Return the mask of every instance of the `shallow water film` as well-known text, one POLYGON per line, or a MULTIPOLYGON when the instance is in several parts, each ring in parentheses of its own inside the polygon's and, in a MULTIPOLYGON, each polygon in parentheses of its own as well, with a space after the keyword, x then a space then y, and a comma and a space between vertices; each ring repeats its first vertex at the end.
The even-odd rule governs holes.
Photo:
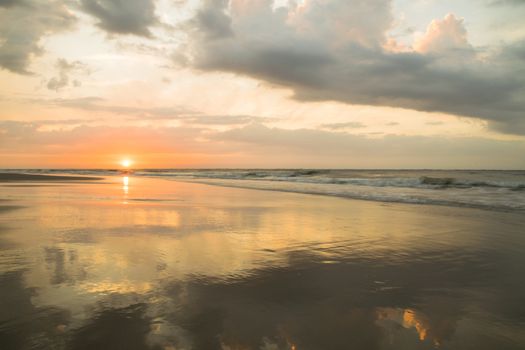
POLYGON ((0 183, 0 349, 399 349, 525 349, 525 218, 523 213, 440 206, 371 202, 311 195, 240 189, 144 178, 114 176, 101 181, 60 183, 0 183))

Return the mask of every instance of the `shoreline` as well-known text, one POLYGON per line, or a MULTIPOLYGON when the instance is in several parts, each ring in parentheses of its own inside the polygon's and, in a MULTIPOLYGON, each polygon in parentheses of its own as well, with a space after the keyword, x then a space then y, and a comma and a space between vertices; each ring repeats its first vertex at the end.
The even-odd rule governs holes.
MULTIPOLYGON (((137 178, 162 180, 185 183, 191 183, 218 187, 262 191, 300 194, 371 202, 391 204, 403 204, 463 208, 478 209, 488 211, 515 213, 521 213, 525 212, 524 208, 504 205, 494 205, 479 203, 468 203, 442 198, 428 198, 408 195, 398 199, 394 196, 387 196, 383 193, 371 191, 364 191, 357 193, 342 191, 338 188, 334 188, 332 184, 310 184, 309 188, 304 188, 302 183, 298 183, 282 181, 235 179, 214 179, 176 178, 145 176, 129 174, 107 174, 103 176, 71 175, 64 174, 57 175, 17 173, 0 173, 0 184, 5 183, 72 183, 86 181, 91 184, 101 180, 112 178, 119 178, 128 176, 137 178)), ((402 191, 402 188, 395 188, 396 191, 402 191)))
MULTIPOLYGON (((280 183, 277 181, 255 180, 238 180, 210 179, 171 179, 165 178, 169 181, 173 181, 200 184, 228 188, 232 188, 261 191, 301 194, 304 195, 328 197, 352 200, 381 203, 418 205, 462 208, 513 213, 520 213, 525 211, 521 208, 492 206, 488 205, 463 203, 444 201, 425 202, 417 199, 411 200, 397 200, 394 198, 384 198, 380 199, 363 197, 356 195, 351 195, 347 193, 338 193, 319 190, 318 191, 311 189, 307 191, 290 187, 286 188, 276 188, 263 185, 274 185, 280 183), (255 183, 263 186, 256 186, 255 183)), ((325 186, 330 184, 321 184, 325 186)))

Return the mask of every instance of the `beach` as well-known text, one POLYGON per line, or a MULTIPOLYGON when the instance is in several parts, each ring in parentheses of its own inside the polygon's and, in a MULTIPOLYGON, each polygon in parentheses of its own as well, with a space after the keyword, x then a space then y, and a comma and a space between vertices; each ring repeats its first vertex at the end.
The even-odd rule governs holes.
POLYGON ((229 187, 223 180, 214 180, 223 186, 135 176, 22 175, 14 174, 0 175, 0 344, 6 349, 404 349, 523 349, 525 345, 525 216, 522 211, 440 205, 361 200, 311 194, 229 187))

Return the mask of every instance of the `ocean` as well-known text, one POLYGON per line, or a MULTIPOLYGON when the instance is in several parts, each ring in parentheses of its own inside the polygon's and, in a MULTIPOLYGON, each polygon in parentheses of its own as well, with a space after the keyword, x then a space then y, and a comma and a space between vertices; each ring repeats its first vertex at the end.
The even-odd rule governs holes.
MULTIPOLYGON (((332 169, 137 169, 132 172, 131 176, 163 178, 184 181, 190 181, 224 186, 334 196, 376 201, 421 204, 430 204, 479 208, 494 210, 525 210, 525 170, 519 170, 354 170, 332 169)), ((21 170, 13 169, 7 171, 49 174, 73 174, 107 176, 122 174, 119 169, 41 169, 21 170)))

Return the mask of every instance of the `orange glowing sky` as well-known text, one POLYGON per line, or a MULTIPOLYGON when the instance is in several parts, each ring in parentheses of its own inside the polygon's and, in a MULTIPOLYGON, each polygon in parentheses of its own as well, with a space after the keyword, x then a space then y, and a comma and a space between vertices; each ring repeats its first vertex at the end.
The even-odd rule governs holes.
POLYGON ((525 45, 524 5, 515 1, 468 1, 346 0, 258 1, 232 0, 223 2, 192 0, 175 2, 167 0, 89 0, 59 1, 30 0, 0 3, 0 168, 120 168, 124 159, 129 159, 133 168, 206 167, 443 168, 525 168, 525 79, 523 57, 525 45))

